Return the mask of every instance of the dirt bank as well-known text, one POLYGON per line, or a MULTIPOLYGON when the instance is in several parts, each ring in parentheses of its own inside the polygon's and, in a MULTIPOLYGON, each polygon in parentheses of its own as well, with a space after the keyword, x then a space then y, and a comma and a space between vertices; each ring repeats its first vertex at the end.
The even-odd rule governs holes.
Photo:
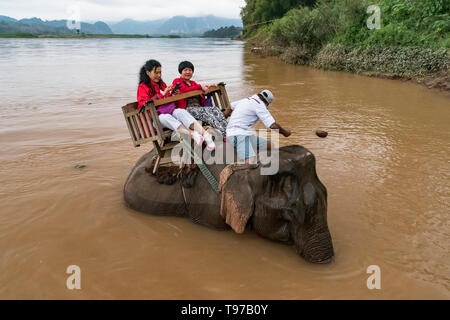
POLYGON ((331 43, 327 45, 317 52, 301 47, 278 47, 266 43, 260 47, 256 43, 248 42, 249 49, 252 53, 264 56, 278 56, 283 62, 301 65, 308 65, 320 69, 350 72, 367 76, 408 81, 414 81, 423 85, 450 93, 450 75, 449 71, 450 61, 450 55, 447 49, 434 49, 414 47, 388 47, 366 48, 331 43))

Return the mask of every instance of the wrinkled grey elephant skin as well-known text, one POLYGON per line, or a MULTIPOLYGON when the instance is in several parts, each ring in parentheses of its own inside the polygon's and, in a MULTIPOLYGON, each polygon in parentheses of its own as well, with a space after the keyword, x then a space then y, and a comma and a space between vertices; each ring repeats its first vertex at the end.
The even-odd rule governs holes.
MULTIPOLYGON (((251 166, 234 172, 227 180, 227 189, 240 194, 236 199, 248 199, 244 202, 238 204, 240 210, 246 211, 250 217, 247 223, 247 228, 252 228, 258 235, 272 240, 294 245, 297 253, 307 261, 315 263, 330 263, 334 256, 332 241, 327 222, 327 191, 316 175, 314 155, 302 146, 290 145, 279 149, 280 162, 278 174, 272 175, 260 175, 260 167, 251 166)), ((221 196, 213 190, 203 175, 199 174, 192 188, 184 188, 184 197, 180 181, 172 185, 161 184, 146 170, 151 164, 155 152, 151 151, 141 158, 131 172, 124 186, 124 200, 132 208, 139 211, 157 215, 184 216, 199 224, 217 229, 226 229, 230 228, 220 214, 220 206, 221 196)), ((209 169, 218 181, 224 165, 209 165, 209 169)))

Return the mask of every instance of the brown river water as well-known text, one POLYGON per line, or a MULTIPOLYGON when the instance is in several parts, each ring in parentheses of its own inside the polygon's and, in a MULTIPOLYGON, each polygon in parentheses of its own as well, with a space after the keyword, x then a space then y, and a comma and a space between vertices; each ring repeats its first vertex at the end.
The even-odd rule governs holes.
POLYGON ((242 42, 210 39, 0 39, 0 299, 7 299, 281 299, 450 299, 450 100, 448 95, 412 83, 363 77, 347 73, 323 71, 285 64, 274 58, 263 58, 249 54, 242 42), (281 145, 298 144, 305 146, 316 155, 318 176, 328 189, 328 221, 335 250, 335 261, 328 265, 309 264, 299 257, 291 247, 260 238, 252 230, 239 235, 229 231, 215 231, 181 218, 152 216, 128 209, 122 198, 123 184, 135 162, 151 147, 133 148, 120 106, 135 100, 138 68, 149 58, 161 60, 164 78, 168 83, 177 75, 178 62, 187 58, 196 65, 194 79, 205 84, 224 81, 232 101, 269 87, 276 98, 270 109, 277 121, 294 132, 289 138, 280 138, 281 145), (81 270, 81 290, 67 290, 68 265, 78 265, 81 270), (369 290, 366 285, 369 265, 378 265, 381 271, 381 290, 369 290), (313 133, 319 127, 330 133, 324 140, 313 133), (81 170, 74 167, 79 164, 86 165, 81 170))

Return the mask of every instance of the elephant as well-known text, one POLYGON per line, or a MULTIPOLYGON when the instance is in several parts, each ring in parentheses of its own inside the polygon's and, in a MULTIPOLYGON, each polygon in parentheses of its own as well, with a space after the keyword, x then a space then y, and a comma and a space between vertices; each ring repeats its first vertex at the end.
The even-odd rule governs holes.
POLYGON ((225 230, 232 228, 239 233, 248 227, 264 238, 295 246, 296 253, 309 262, 324 264, 334 261, 334 252, 331 235, 327 223, 327 191, 316 174, 314 155, 307 149, 296 144, 279 148, 279 167, 277 173, 270 175, 261 175, 263 164, 212 164, 207 166, 211 173, 220 183, 220 192, 215 192, 205 177, 193 165, 187 165, 182 172, 175 166, 166 170, 159 168, 163 174, 152 176, 152 163, 157 151, 153 150, 141 157, 129 175, 124 186, 124 200, 129 207, 138 211, 158 215, 166 215, 188 217, 194 222, 214 229, 225 230), (178 180, 175 176, 182 177, 178 180))

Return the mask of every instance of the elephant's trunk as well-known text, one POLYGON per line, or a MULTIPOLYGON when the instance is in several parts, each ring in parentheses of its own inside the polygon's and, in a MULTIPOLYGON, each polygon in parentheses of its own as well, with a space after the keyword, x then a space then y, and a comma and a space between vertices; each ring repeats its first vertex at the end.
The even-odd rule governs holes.
POLYGON ((309 227, 301 226, 297 230, 296 236, 294 238, 295 246, 300 256, 302 256, 307 262, 324 264, 332 262, 334 255, 334 253, 331 236, 327 224, 322 224, 320 225, 314 225, 309 227))

